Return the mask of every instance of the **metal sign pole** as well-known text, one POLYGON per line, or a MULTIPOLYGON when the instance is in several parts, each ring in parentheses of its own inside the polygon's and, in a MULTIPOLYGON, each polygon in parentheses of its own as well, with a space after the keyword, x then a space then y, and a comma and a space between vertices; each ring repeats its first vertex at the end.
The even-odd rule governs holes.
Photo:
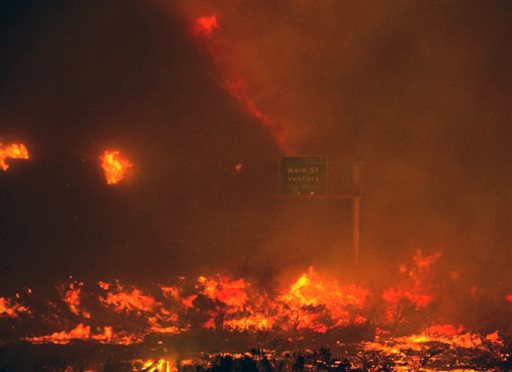
POLYGON ((358 266, 360 258, 360 195, 353 197, 353 252, 354 266, 358 266))
POLYGON ((362 188, 362 171, 360 163, 352 165, 351 184, 351 191, 343 194, 327 194, 327 156, 285 156, 281 158, 280 171, 280 178, 281 198, 296 199, 328 199, 332 200, 339 199, 352 200, 353 218, 353 236, 352 244, 353 258, 354 266, 358 266, 360 259, 360 208, 362 188))

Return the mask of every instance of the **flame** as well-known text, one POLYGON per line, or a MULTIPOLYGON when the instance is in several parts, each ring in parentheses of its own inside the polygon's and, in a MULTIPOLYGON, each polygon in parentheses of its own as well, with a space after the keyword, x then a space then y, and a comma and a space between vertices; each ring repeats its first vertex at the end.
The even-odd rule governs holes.
POLYGON ((114 150, 106 150, 100 157, 101 165, 108 185, 113 185, 118 183, 125 178, 127 170, 134 165, 127 159, 121 155, 120 151, 114 150))
POLYGON ((7 159, 29 159, 29 154, 27 149, 25 145, 20 143, 21 144, 16 144, 4 145, 0 142, 0 168, 6 171, 10 166, 6 163, 7 159))
POLYGON ((29 341, 33 343, 45 343, 64 344, 68 344, 72 340, 80 339, 82 340, 86 340, 90 338, 90 326, 86 326, 81 323, 74 328, 69 331, 65 331, 55 332, 49 335, 32 337, 27 339, 29 341))
MULTIPOLYGON (((152 359, 144 360, 136 360, 132 362, 133 366, 139 370, 150 372, 176 372, 179 370, 176 361, 166 358, 162 358, 154 360, 152 359)), ((181 362, 180 365, 183 366, 189 365, 189 364, 181 362)))
POLYGON ((73 282, 68 285, 60 290, 64 292, 62 296, 63 301, 68 305, 69 309, 73 314, 77 315, 81 315, 85 318, 90 318, 91 314, 86 310, 82 308, 80 294, 81 296, 81 287, 85 284, 82 282, 73 282))
POLYGON ((364 322, 364 318, 359 312, 363 309, 369 290, 359 286, 351 285, 342 286, 335 281, 325 281, 317 274, 313 267, 310 267, 308 271, 300 276, 295 283, 292 284, 288 292, 278 298, 285 304, 285 312, 288 313, 293 326, 297 329, 310 329, 320 333, 324 333, 330 328, 343 326, 356 321, 359 323, 364 322))
POLYGON ((424 351, 429 347, 429 343, 436 342, 448 345, 453 348, 461 348, 472 349, 485 348, 484 342, 490 343, 499 346, 503 344, 503 341, 497 332, 488 334, 483 337, 478 334, 465 331, 462 325, 457 326, 449 324, 432 325, 431 327, 418 334, 414 334, 409 336, 396 337, 392 337, 386 340, 381 340, 377 339, 376 341, 363 343, 365 350, 381 351, 389 355, 396 354, 400 354, 404 351, 411 350, 418 352, 424 351))
POLYGON ((78 281, 59 287, 61 304, 47 301, 48 313, 35 313, 17 301, 31 294, 27 288, 19 293, 14 300, 0 297, 0 317, 9 322, 20 321, 26 318, 41 319, 46 327, 51 319, 58 330, 42 336, 32 332, 20 335, 20 339, 35 343, 50 343, 65 344, 77 339, 106 344, 133 344, 143 342, 146 337, 173 335, 200 330, 253 333, 273 331, 287 334, 290 340, 299 340, 312 332, 319 335, 342 329, 374 329, 367 337, 376 337, 363 345, 366 350, 378 350, 398 357, 403 350, 425 351, 430 342, 438 342, 454 348, 483 348, 489 345, 500 345, 503 341, 497 332, 484 336, 472 333, 461 324, 435 323, 419 332, 415 326, 408 336, 394 337, 393 326, 424 315, 424 321, 431 321, 435 315, 425 311, 436 299, 435 286, 424 282, 433 279, 429 274, 434 263, 441 255, 423 256, 418 252, 409 265, 401 265, 399 283, 376 294, 363 286, 342 282, 318 272, 312 267, 283 286, 273 288, 271 292, 255 287, 248 280, 219 274, 199 277, 190 281, 183 277, 173 284, 157 284, 143 288, 114 281, 101 281, 91 288, 78 281), (405 302, 407 312, 401 311, 405 302), (87 298, 87 310, 83 302, 87 298), (18 317, 25 312, 27 317, 18 317))
POLYGON ((393 322, 397 320, 403 321, 403 312, 406 310, 407 304, 413 305, 416 310, 424 309, 433 303, 434 299, 433 290, 430 284, 432 281, 429 276, 431 266, 443 255, 439 252, 425 256, 418 250, 413 258, 414 264, 409 268, 405 265, 400 265, 399 269, 402 279, 396 286, 384 290, 381 297, 387 305, 385 309, 385 317, 387 322, 393 322))
POLYGON ((13 318, 17 317, 20 313, 29 313, 29 312, 28 308, 15 302, 8 298, 0 297, 0 318, 4 316, 8 317, 13 318))
MULTIPOLYGON (((106 287, 108 291, 106 297, 99 296, 100 300, 104 305, 113 307, 117 312, 153 312, 159 304, 152 296, 144 294, 140 289, 132 288, 126 290, 120 285, 117 282, 114 289, 110 290, 110 285, 106 287)), ((99 285, 105 288, 104 283, 99 285)))
POLYGON ((211 16, 204 16, 197 18, 194 24, 193 29, 194 34, 198 36, 208 37, 212 36, 215 29, 220 29, 218 24, 216 14, 211 16))
POLYGON ((37 344, 49 343, 56 344, 68 344, 72 341, 79 340, 85 341, 89 340, 96 341, 103 344, 107 343, 112 344, 127 345, 141 342, 141 339, 139 339, 133 335, 115 335, 112 326, 98 327, 98 333, 91 332, 91 326, 79 323, 76 327, 68 331, 64 331, 54 332, 48 335, 29 337, 25 338, 25 341, 37 344))

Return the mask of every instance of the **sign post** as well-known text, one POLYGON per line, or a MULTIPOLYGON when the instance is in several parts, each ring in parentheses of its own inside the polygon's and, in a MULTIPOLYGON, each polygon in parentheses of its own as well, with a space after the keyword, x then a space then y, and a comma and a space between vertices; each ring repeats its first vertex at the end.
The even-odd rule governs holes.
POLYGON ((352 200, 353 224, 352 248, 354 264, 358 266, 360 257, 360 209, 362 182, 362 174, 360 165, 356 164, 352 166, 351 179, 350 185, 351 190, 347 193, 333 194, 328 193, 327 181, 328 177, 327 156, 286 156, 281 159, 280 176, 280 183, 281 197, 288 198, 313 198, 339 200, 352 200))

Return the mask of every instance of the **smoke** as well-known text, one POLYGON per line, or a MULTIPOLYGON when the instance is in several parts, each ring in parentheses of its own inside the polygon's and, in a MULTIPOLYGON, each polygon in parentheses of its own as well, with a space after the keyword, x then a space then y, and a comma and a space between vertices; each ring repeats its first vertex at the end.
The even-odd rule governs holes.
MULTIPOLYGON (((290 146, 300 154, 328 154, 331 164, 360 161, 365 165, 366 189, 363 199, 363 249, 367 262, 386 263, 390 257, 401 257, 416 248, 444 251, 449 262, 477 271, 480 276, 493 277, 496 266, 508 261, 507 247, 511 241, 507 226, 510 195, 507 188, 509 176, 504 167, 510 157, 510 132, 505 125, 511 113, 506 97, 510 97, 510 70, 506 65, 510 52, 504 47, 511 35, 509 6, 495 1, 484 7, 479 3, 370 3, 325 1, 321 2, 278 2, 269 4, 180 3, 182 11, 191 19, 204 14, 216 14, 226 45, 224 59, 244 77, 252 95, 262 111, 284 126, 290 146)), ((302 241, 305 234, 297 227, 295 234, 302 241)), ((332 225, 337 218, 331 213, 326 223, 332 225)), ((351 216, 339 210, 339 218, 346 220, 351 216)), ((296 212, 290 220, 298 227, 296 212)))
POLYGON ((341 272, 351 271, 351 203, 300 202, 278 199, 278 163, 284 147, 274 137, 278 132, 297 154, 327 154, 333 174, 339 165, 356 161, 364 163, 365 189, 362 201, 362 256, 364 280, 378 281, 382 274, 396 268, 396 262, 417 249, 443 251, 447 266, 464 267, 469 282, 474 274, 491 282, 504 272, 509 259, 510 183, 510 106, 511 72, 508 66, 511 29, 509 4, 498 2, 388 3, 368 2, 146 2, 124 1, 48 2, 27 1, 5 6, 0 59, 0 140, 11 142, 23 139, 31 150, 31 162, 12 166, 8 175, 1 174, 1 281, 26 282, 68 275, 155 278, 191 271, 232 271, 266 278, 287 266, 304 268, 314 263, 341 272), (107 148, 119 148, 133 163, 131 176, 113 189, 105 185, 97 157, 107 148), (221 44, 215 57, 191 35, 196 18, 214 15, 218 20, 221 44), (226 71, 244 80, 244 99, 237 98, 225 88, 226 71), (270 130, 240 105, 249 98, 279 130, 270 130))

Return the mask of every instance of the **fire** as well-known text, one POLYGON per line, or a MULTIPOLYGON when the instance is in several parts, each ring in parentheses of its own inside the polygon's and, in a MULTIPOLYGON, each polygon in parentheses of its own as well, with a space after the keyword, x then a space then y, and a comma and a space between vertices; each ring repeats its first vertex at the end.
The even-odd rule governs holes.
POLYGON ((405 350, 413 350, 417 352, 423 351, 430 346, 429 344, 435 342, 447 345, 453 348, 464 348, 468 349, 479 348, 486 348, 486 342, 497 346, 504 344, 502 338, 495 332, 484 336, 466 331, 462 325, 456 326, 449 324, 444 324, 440 325, 434 325, 428 328, 421 333, 408 336, 396 337, 392 337, 386 340, 378 340, 364 343, 364 349, 369 350, 382 351, 388 354, 400 354, 405 350))
POLYGON ((216 15, 210 16, 204 16, 200 17, 195 21, 193 29, 194 34, 204 36, 211 36, 214 30, 219 28, 216 15))
MULTIPOLYGON (((153 340, 163 346, 162 338, 201 332, 207 335, 233 333, 258 335, 273 334, 285 336, 289 342, 302 342, 301 340, 338 337, 340 331, 364 332, 365 341, 357 344, 362 352, 377 352, 392 358, 399 365, 406 365, 411 353, 428 353, 434 343, 446 349, 498 350, 508 344, 499 333, 479 334, 474 333, 461 324, 444 323, 432 311, 426 311, 436 299, 435 286, 424 282, 432 279, 429 273, 440 254, 425 256, 418 252, 411 260, 411 264, 399 266, 400 280, 395 286, 376 292, 362 286, 343 282, 318 272, 312 267, 289 282, 270 291, 256 287, 244 278, 235 278, 220 274, 199 277, 190 281, 181 276, 175 283, 154 284, 143 288, 117 281, 102 281, 90 287, 78 281, 59 287, 60 303, 46 302, 48 311, 43 313, 28 290, 23 291, 13 300, 0 297, 0 318, 13 324, 26 318, 36 325, 39 318, 46 330, 50 321, 54 328, 42 334, 21 327, 14 339, 37 343, 69 344, 77 340, 107 344, 131 345, 153 340), (395 327, 412 319, 417 323, 405 333, 395 327), (20 303, 29 304, 31 310, 20 303), (30 298, 22 302, 24 295, 30 298)), ((160 358, 152 360, 154 370, 167 369, 166 364, 160 365, 160 358)))
POLYGON ((91 334, 90 330, 90 326, 86 326, 80 322, 76 327, 69 331, 65 331, 55 332, 49 335, 43 336, 39 336, 28 338, 27 340, 33 343, 45 343, 64 344, 68 344, 72 340, 80 339, 81 340, 85 340, 89 339, 91 334))
POLYGON ((405 265, 399 265, 399 271, 401 275, 401 280, 393 287, 384 290, 381 297, 387 305, 385 309, 385 313, 386 321, 391 323, 397 320, 403 320, 403 314, 408 304, 412 305, 416 311, 426 308, 433 303, 434 299, 433 290, 431 287, 430 268, 441 256, 439 252, 426 256, 423 255, 421 251, 417 251, 413 258, 414 264, 409 268, 405 265))
POLYGON ((54 332, 48 335, 29 337, 25 338, 26 341, 36 344, 51 343, 64 345, 77 340, 88 341, 95 341, 104 344, 112 344, 127 345, 140 342, 141 340, 133 336, 114 335, 112 326, 98 327, 96 332, 91 332, 91 325, 84 325, 83 323, 79 323, 76 327, 68 331, 64 331, 54 332))
MULTIPOLYGON (((153 312, 159 306, 161 306, 152 296, 144 294, 140 289, 132 288, 126 290, 120 285, 117 282, 113 289, 108 291, 105 297, 100 296, 100 302, 106 306, 110 306, 119 312, 153 312)), ((99 285, 105 287, 103 283, 99 285)), ((110 289, 110 285, 106 288, 110 289)))
POLYGON ((127 159, 121 155, 120 151, 114 150, 106 150, 100 157, 101 165, 108 185, 113 185, 118 183, 125 178, 127 170, 134 165, 127 159))
MULTIPOLYGON (((154 360, 151 359, 147 360, 136 360, 132 362, 133 366, 139 370, 150 372, 174 372, 179 370, 177 363, 173 360, 166 358, 161 358, 154 360)), ((183 366, 189 365, 187 363, 182 361, 179 365, 183 366)))
POLYGON ((324 333, 330 328, 343 326, 352 322, 360 324, 365 321, 365 317, 360 313, 364 306, 369 290, 358 286, 352 285, 341 286, 337 281, 326 281, 321 278, 311 266, 308 271, 300 276, 295 283, 292 284, 288 292, 280 296, 279 300, 285 304, 285 312, 290 314, 291 325, 299 329, 310 329, 320 333, 324 333))
POLYGON ((16 144, 4 145, 0 142, 0 168, 6 171, 10 166, 6 163, 7 159, 29 159, 29 154, 27 149, 25 145, 20 143, 21 144, 16 144))
POLYGON ((17 317, 20 313, 28 313, 29 311, 26 307, 17 303, 16 303, 8 298, 0 297, 0 318, 4 316, 8 317, 13 318, 17 317))
POLYGON ((73 282, 75 283, 70 283, 68 287, 64 287, 61 289, 63 293, 62 300, 68 305, 71 312, 76 315, 81 315, 85 318, 90 318, 91 314, 86 310, 82 308, 81 303, 81 287, 85 284, 82 282, 73 282))

